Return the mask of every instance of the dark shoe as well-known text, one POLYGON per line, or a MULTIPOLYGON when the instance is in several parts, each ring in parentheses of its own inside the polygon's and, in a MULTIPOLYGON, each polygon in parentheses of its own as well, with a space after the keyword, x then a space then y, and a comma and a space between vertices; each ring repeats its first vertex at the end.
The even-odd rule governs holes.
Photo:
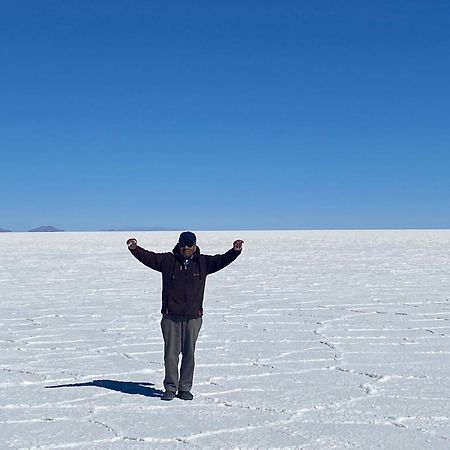
POLYGON ((177 397, 183 400, 193 400, 193 396, 190 392, 186 391, 180 391, 177 393, 177 397))
POLYGON ((175 391, 172 391, 166 390, 163 395, 162 394, 161 400, 168 401, 172 401, 175 396, 175 391))

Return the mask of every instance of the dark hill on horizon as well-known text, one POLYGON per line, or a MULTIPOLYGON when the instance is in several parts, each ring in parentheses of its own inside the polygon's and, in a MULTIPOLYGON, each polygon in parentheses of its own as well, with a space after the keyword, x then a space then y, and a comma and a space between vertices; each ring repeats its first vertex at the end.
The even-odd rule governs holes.
POLYGON ((61 232, 65 230, 54 228, 56 227, 50 226, 42 226, 29 230, 29 232, 61 232))
POLYGON ((0 228, 0 232, 12 232, 12 230, 0 228))

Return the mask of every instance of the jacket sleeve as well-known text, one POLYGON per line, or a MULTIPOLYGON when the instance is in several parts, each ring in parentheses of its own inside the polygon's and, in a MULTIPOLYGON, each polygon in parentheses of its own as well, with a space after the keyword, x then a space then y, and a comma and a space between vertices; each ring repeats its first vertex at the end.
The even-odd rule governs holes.
POLYGON ((162 259, 163 254, 153 252, 149 251, 137 246, 135 250, 129 249, 129 250, 133 256, 146 266, 157 271, 162 272, 162 259))
POLYGON ((216 272, 222 269, 228 265, 236 259, 241 253, 241 251, 237 251, 232 248, 224 254, 211 256, 209 254, 207 257, 207 274, 211 274, 216 272))

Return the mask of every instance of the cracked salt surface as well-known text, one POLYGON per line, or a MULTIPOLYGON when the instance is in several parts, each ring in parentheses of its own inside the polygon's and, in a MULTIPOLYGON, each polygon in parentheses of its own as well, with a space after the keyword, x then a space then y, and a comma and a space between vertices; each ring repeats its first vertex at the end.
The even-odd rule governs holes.
MULTIPOLYGON (((204 324, 199 338, 193 402, 161 402, 163 367, 160 328, 160 276, 136 262, 125 248, 126 233, 0 234, 0 433, 3 447, 41 449, 254 448, 333 449, 347 448, 450 449, 450 415, 448 405, 450 394, 450 318, 449 277, 450 231, 364 231, 198 232, 201 248, 206 253, 224 252, 237 236, 246 240, 244 253, 236 262, 207 280, 204 324)), ((136 236, 144 247, 158 251, 170 250, 179 235, 171 232, 144 232, 136 236)))

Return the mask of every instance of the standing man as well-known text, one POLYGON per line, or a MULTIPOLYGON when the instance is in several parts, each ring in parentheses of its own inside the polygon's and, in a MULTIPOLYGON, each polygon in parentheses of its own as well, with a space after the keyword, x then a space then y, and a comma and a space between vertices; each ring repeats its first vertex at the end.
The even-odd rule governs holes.
POLYGON ((130 251, 140 262, 162 274, 162 318, 161 325, 164 342, 164 352, 165 374, 164 382, 165 392, 161 399, 171 401, 175 396, 184 400, 193 400, 191 390, 193 381, 195 344, 202 324, 204 290, 207 276, 224 268, 236 259, 241 254, 243 241, 239 240, 234 241, 232 248, 225 253, 213 256, 201 254, 199 249, 196 245, 196 237, 194 233, 188 231, 181 233, 178 243, 171 252, 163 253, 155 253, 139 247, 135 238, 128 239, 127 244, 130 251), (179 354, 182 354, 180 373, 178 372, 179 354))

